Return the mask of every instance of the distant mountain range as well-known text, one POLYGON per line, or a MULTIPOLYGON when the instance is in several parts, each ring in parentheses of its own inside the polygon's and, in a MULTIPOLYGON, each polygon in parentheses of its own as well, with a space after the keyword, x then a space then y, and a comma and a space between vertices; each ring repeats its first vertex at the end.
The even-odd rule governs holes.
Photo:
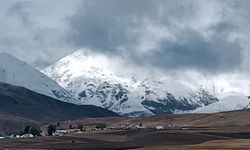
MULTIPOLYGON (((228 107, 228 105, 224 105, 220 100, 221 96, 218 98, 213 90, 204 88, 195 77, 189 76, 185 76, 183 73, 184 78, 180 78, 176 76, 166 74, 160 74, 143 78, 137 78, 133 76, 121 76, 110 70, 106 64, 112 65, 112 62, 105 62, 110 60, 104 56, 92 55, 89 51, 79 50, 63 58, 54 64, 46 68, 41 71, 67 90, 74 95, 80 104, 87 104, 99 106, 116 112, 122 115, 133 116, 179 113, 192 112, 216 112, 222 110, 241 109, 245 107, 250 103, 246 96, 240 96, 238 97, 244 100, 239 101, 240 105, 236 102, 237 107, 228 107)), ((230 95, 224 96, 222 102, 227 103, 226 99, 231 99, 230 95)))
POLYGON ((58 121, 75 119, 87 117, 99 117, 120 116, 113 112, 100 107, 95 106, 91 105, 81 105, 71 104, 77 102, 74 96, 69 92, 63 88, 54 81, 45 75, 34 69, 26 63, 21 61, 10 55, 5 53, 0 53, 0 120, 0 127, 7 128, 13 126, 20 126, 22 125, 17 123, 24 122, 21 124, 25 124, 25 122, 33 123, 42 122, 53 122, 58 121), (2 119, 1 116, 5 116, 2 119))
POLYGON ((15 115, 29 119, 50 120, 55 120, 68 119, 82 117, 91 117, 114 116, 118 114, 128 116, 146 116, 151 115, 193 112, 214 112, 248 108, 250 100, 244 95, 237 93, 232 93, 228 92, 221 95, 216 94, 215 89, 209 89, 201 83, 197 77, 184 74, 161 74, 161 73, 143 77, 131 76, 125 76, 117 73, 110 69, 114 63, 104 56, 92 55, 89 51, 79 50, 63 58, 54 64, 40 71, 36 70, 26 63, 6 53, 0 53, 0 90, 2 104, 7 104, 0 107, 0 113, 15 115), (35 113, 37 109, 40 113, 35 113))

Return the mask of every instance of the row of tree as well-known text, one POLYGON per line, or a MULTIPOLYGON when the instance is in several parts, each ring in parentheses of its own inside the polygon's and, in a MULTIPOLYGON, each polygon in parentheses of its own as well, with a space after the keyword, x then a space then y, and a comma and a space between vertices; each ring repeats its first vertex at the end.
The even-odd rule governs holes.
MULTIPOLYGON (((32 134, 34 136, 41 136, 42 130, 39 128, 41 127, 28 125, 20 132, 20 135, 28 134, 32 134)), ((47 134, 50 136, 54 134, 52 133, 55 133, 57 129, 57 127, 60 127, 60 123, 56 123, 55 125, 53 124, 48 125, 47 130, 47 134)), ((85 129, 83 125, 81 124, 74 127, 73 127, 71 123, 69 126, 69 129, 78 129, 82 131, 86 130, 85 129)), ((96 124, 95 128, 103 130, 105 127, 106 129, 106 124, 102 123, 97 123, 99 124, 96 124)))
POLYGON ((40 127, 36 126, 27 125, 19 134, 21 135, 28 134, 32 134, 34 136, 41 136, 42 131, 41 131, 40 127))

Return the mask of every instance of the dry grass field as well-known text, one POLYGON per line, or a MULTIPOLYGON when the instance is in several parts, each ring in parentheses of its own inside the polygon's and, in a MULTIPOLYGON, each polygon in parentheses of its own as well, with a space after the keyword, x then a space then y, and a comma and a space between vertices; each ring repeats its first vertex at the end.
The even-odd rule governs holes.
MULTIPOLYGON (((89 130, 78 133, 70 133, 64 136, 40 137, 25 139, 10 139, 0 140, 0 149, 66 149, 85 149, 96 150, 100 149, 107 150, 123 150, 127 149, 144 150, 203 150, 218 149, 216 150, 232 149, 239 150, 250 149, 250 110, 242 110, 240 111, 236 111, 211 114, 197 114, 175 115, 168 115, 152 117, 128 118, 117 117, 105 118, 92 118, 70 121, 60 122, 60 128, 65 129, 70 125, 75 126, 81 124, 87 129, 93 128, 98 123, 105 123, 108 129, 103 131, 93 131, 89 130), (137 125, 141 124, 146 128, 140 129, 122 129, 123 124, 137 125), (163 126, 164 130, 156 130, 154 126, 163 126)), ((46 126, 41 127, 45 128, 46 126)))

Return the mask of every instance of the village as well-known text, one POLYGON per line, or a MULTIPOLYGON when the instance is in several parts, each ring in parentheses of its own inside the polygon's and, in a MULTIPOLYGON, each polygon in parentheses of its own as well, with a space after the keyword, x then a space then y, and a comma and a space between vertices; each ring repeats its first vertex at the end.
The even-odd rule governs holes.
POLYGON ((44 136, 42 137, 51 136, 63 136, 75 134, 94 133, 109 131, 122 131, 146 129, 156 130, 160 130, 169 129, 174 127, 173 125, 169 125, 166 127, 158 125, 153 127, 148 127, 144 125, 141 123, 137 124, 129 123, 128 122, 118 127, 110 126, 108 126, 104 123, 97 123, 92 125, 86 126, 81 125, 83 124, 75 125, 69 124, 68 128, 62 127, 61 128, 60 123, 51 124, 39 127, 37 126, 32 126, 28 125, 22 130, 18 133, 7 134, 2 136, 0 136, 0 140, 7 139, 19 139, 32 138, 39 137, 44 136))
MULTIPOLYGON (((245 111, 230 112, 211 114, 202 114, 170 115, 147 117, 117 117, 95 118, 87 118, 50 123, 44 123, 39 125, 29 124, 25 124, 19 131, 3 135, 0 136, 0 149, 81 149, 100 149, 100 148, 125 150, 123 149, 136 149, 145 148, 146 150, 151 149, 169 149, 174 148, 178 149, 180 147, 189 148, 188 150, 195 149, 189 145, 198 146, 200 143, 221 140, 223 146, 225 140, 245 140, 243 144, 249 145, 250 132, 249 121, 242 120, 242 116, 246 117, 249 116, 250 110, 243 110, 245 111), (227 126, 227 122, 232 122, 232 126, 227 126), (215 123, 214 120, 218 120, 215 123)), ((231 146, 238 148, 236 144, 231 146)), ((196 148, 201 150, 200 146, 196 148)))

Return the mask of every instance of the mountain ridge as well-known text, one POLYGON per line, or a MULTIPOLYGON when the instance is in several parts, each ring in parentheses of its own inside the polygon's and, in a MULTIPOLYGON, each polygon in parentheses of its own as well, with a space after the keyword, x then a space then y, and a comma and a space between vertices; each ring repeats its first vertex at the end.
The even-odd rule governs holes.
POLYGON ((72 102, 72 100, 75 104, 74 100, 75 98, 67 91, 60 86, 53 80, 52 80, 44 74, 30 66, 30 65, 23 61, 19 60, 13 56, 7 53, 1 52, 0 55, 0 82, 8 83, 14 85, 22 86, 27 88, 31 90, 63 101, 68 101, 72 102))
POLYGON ((7 114, 21 117, 37 121, 51 121, 55 122, 56 121, 76 119, 86 117, 92 117, 115 116, 120 116, 112 112, 105 109, 94 106, 90 106, 86 105, 82 106, 69 103, 57 100, 48 96, 37 93, 26 88, 20 86, 16 86, 5 83, 0 83, 0 103, 1 101, 0 110, 0 114, 7 114))
POLYGON ((208 91, 198 86, 194 88, 188 85, 185 81, 181 81, 170 76, 155 76, 139 79, 133 76, 129 77, 125 77, 118 75, 107 67, 112 64, 106 56, 92 55, 90 51, 79 50, 61 59, 54 64, 40 71, 42 72, 54 80, 60 85, 76 96, 81 104, 89 104, 99 106, 116 112, 123 115, 131 116, 152 115, 164 113, 180 113, 186 111, 192 111, 199 107, 202 107, 218 101, 218 99, 208 91))

